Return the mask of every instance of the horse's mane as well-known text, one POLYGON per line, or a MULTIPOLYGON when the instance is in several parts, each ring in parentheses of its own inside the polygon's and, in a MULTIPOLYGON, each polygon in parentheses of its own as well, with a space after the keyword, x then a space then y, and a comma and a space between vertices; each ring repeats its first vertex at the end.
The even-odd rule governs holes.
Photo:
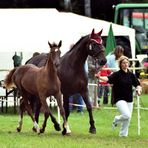
POLYGON ((86 39, 90 36, 88 35, 85 36, 82 36, 76 44, 74 44, 74 46, 67 52, 70 52, 79 45, 80 42, 82 42, 82 45, 85 40, 83 39, 86 39))

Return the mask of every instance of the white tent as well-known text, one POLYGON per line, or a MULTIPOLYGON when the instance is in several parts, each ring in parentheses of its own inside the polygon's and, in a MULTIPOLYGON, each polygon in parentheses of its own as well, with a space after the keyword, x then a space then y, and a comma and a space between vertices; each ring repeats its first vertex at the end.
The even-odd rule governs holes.
MULTIPOLYGON (((91 33, 92 29, 95 28, 95 31, 98 32, 103 28, 103 32, 102 36, 107 36, 109 30, 110 22, 103 21, 101 20, 93 19, 75 14, 63 12, 59 12, 55 9, 0 9, 0 50, 1 52, 5 51, 29 51, 33 52, 37 51, 42 52, 48 52, 49 47, 48 46, 48 40, 51 42, 56 41, 54 42, 59 42, 59 39, 63 41, 62 49, 62 54, 69 50, 70 44, 77 42, 81 36, 91 33)), ((131 29, 120 25, 112 24, 113 30, 115 36, 121 35, 125 35, 129 36, 131 44, 133 59, 135 54, 135 33, 134 29, 131 29)))

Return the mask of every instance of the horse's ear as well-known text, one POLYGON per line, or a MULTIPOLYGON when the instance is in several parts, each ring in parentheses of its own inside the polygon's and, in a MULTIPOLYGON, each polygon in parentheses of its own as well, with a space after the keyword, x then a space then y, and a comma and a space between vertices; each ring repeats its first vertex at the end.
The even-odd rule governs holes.
POLYGON ((50 42, 48 40, 48 44, 51 49, 52 47, 52 46, 50 42))
POLYGON ((95 37, 94 36, 94 27, 91 33, 91 38, 95 37))
POLYGON ((59 49, 62 45, 62 41, 61 39, 58 45, 59 49))
POLYGON ((101 36, 103 29, 101 31, 97 33, 100 37, 101 36))

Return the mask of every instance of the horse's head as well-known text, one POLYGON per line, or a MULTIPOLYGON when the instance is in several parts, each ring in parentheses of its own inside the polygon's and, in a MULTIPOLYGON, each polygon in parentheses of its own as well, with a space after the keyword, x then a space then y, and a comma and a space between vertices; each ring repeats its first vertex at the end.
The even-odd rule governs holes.
POLYGON ((103 45, 102 38, 101 39, 102 29, 100 32, 96 33, 94 33, 94 29, 93 29, 91 34, 89 38, 88 50, 88 54, 93 57, 93 58, 96 62, 96 66, 98 69, 101 65, 101 67, 106 64, 107 61, 105 55, 105 49, 103 45))
POLYGON ((59 66, 59 62, 61 61, 59 61, 61 53, 60 48, 62 45, 62 41, 59 41, 59 44, 53 43, 52 45, 48 40, 48 44, 50 48, 50 53, 52 57, 54 65, 57 67, 59 66))

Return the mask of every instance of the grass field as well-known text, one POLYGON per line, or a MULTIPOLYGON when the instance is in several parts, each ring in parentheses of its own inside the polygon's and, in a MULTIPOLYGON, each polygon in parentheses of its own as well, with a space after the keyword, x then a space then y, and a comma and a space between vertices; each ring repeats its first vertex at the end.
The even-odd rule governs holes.
MULTIPOLYGON (((61 133, 54 130, 53 125, 49 118, 45 133, 38 135, 32 131, 32 122, 29 116, 27 115, 24 116, 24 122, 22 131, 19 133, 16 132, 16 128, 18 119, 18 115, 8 114, 0 114, 0 148, 57 148, 148 148, 148 110, 141 110, 141 133, 138 137, 137 130, 137 111, 135 108, 134 110, 129 131, 129 137, 125 138, 119 138, 118 134, 120 127, 118 127, 113 131, 111 127, 112 122, 114 115, 118 114, 116 108, 112 109, 106 109, 102 105, 102 109, 94 109, 93 111, 97 133, 95 134, 90 134, 88 131, 89 127, 88 114, 86 110, 84 110, 84 114, 79 114, 75 112, 71 113, 69 119, 69 123, 72 133, 70 136, 63 136, 61 133)), ((148 98, 145 94, 141 98, 141 106, 148 107, 148 98)), ((41 113, 40 122, 40 126, 43 119, 43 115, 41 113)), ((56 112, 53 113, 57 116, 56 112)), ((136 107, 136 100, 135 105, 136 107)))

